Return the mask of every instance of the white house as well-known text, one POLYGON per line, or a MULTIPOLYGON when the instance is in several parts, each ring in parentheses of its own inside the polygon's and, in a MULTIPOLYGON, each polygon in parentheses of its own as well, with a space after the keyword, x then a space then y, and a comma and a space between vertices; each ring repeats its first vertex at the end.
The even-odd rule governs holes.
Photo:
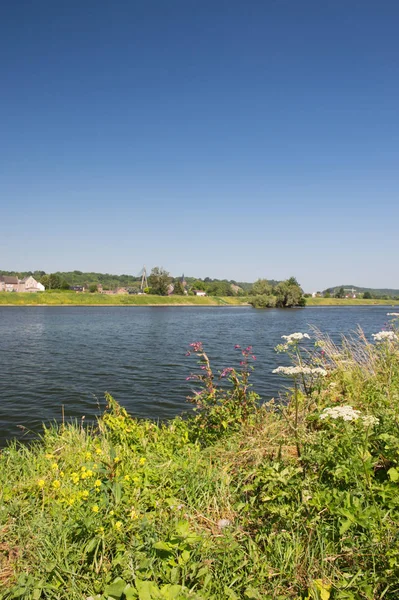
POLYGON ((197 296, 206 296, 206 292, 202 290, 193 290, 194 294, 197 296))

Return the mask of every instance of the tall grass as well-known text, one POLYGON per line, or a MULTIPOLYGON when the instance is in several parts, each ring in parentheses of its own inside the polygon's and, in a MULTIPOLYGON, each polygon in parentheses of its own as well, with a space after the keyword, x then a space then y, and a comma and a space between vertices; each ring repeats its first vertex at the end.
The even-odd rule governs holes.
POLYGON ((290 339, 277 349, 290 354, 296 366, 288 402, 271 402, 242 412, 238 403, 254 399, 248 381, 250 366, 222 371, 223 386, 205 361, 202 346, 196 344, 193 351, 205 368, 192 376, 202 394, 198 414, 188 420, 176 419, 163 425, 133 419, 108 395, 108 408, 95 427, 82 428, 79 424, 45 429, 41 440, 28 447, 12 444, 0 454, 0 597, 35 599, 189 599, 301 599, 306 600, 395 599, 399 598, 399 343, 394 329, 379 341, 367 340, 361 331, 337 345, 315 330, 307 347, 301 339, 290 339))

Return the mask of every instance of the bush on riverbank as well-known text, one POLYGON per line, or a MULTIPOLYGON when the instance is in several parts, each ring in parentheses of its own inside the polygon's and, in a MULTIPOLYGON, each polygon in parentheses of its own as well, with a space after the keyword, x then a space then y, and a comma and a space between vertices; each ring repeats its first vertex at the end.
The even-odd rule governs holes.
POLYGON ((371 343, 360 333, 338 347, 316 332, 311 341, 303 334, 288 335, 276 350, 292 357, 293 367, 281 366, 275 370, 291 382, 286 404, 259 406, 249 384, 254 357, 250 348, 243 349, 240 368, 223 370, 218 381, 200 343, 190 349, 203 366, 190 377, 194 385, 192 399, 199 408, 194 418, 159 425, 133 419, 109 396, 108 409, 92 430, 76 425, 46 429, 42 442, 29 447, 9 446, 0 457, 0 598, 97 599, 301 599, 305 600, 396 599, 399 594, 399 340, 394 330, 380 332, 371 343))

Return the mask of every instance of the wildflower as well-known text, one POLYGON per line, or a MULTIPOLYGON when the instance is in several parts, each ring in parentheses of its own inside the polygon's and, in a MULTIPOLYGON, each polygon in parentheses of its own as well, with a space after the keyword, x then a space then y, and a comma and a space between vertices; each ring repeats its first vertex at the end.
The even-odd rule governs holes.
POLYGON ((220 377, 223 378, 234 370, 233 368, 229 367, 230 368, 226 368, 220 373, 220 377))
POLYGON ((85 490, 81 493, 81 497, 84 499, 87 499, 89 496, 89 492, 86 490, 85 490))
POLYGON ((115 457, 114 461, 115 463, 119 463, 121 460, 121 458, 117 456, 118 457, 115 457))
POLYGON ((234 347, 234 349, 240 349, 240 345, 236 344, 234 347))
POLYGON ((190 346, 191 347, 193 348, 194 352, 202 352, 203 349, 202 342, 193 342, 195 343, 191 343, 190 346))
POLYGON ((47 453, 45 456, 46 459, 54 459, 54 455, 50 453, 47 453))
POLYGON ((92 457, 92 455, 90 451, 87 451, 85 454, 85 456, 86 460, 90 460, 92 457))
POLYGON ((116 523, 115 521, 115 529, 119 530, 118 531, 120 530, 122 526, 122 522, 121 521, 117 521, 116 523))
POLYGON ((45 480, 43 479, 39 479, 37 483, 37 484, 39 488, 43 488, 45 484, 45 480))
POLYGON ((100 526, 97 531, 101 534, 104 533, 104 527, 100 526))
POLYGON ((114 510, 111 510, 109 513, 110 516, 113 516, 114 514, 114 510))
POLYGON ((97 489, 98 488, 101 486, 101 482, 98 478, 94 483, 94 485, 97 489))
POLYGON ((185 355, 187 356, 191 356, 191 352, 189 351, 187 351, 185 355))
POLYGON ((51 468, 55 470, 59 470, 57 469, 59 468, 57 463, 55 461, 53 464, 52 462, 51 468))
POLYGON ((61 485, 60 481, 58 480, 54 480, 52 484, 52 485, 54 488, 55 489, 59 489, 61 485))
POLYGON ((74 471, 71 475, 71 478, 74 484, 77 484, 78 483, 80 478, 79 475, 75 472, 74 471))
POLYGON ((93 505, 92 507, 92 511, 95 513, 98 513, 99 512, 99 508, 98 505, 93 505))
POLYGON ((372 334, 372 336, 376 342, 391 341, 396 339, 397 335, 392 331, 381 331, 375 334, 372 334))
POLYGON ((289 335, 284 335, 280 337, 283 337, 281 338, 286 340, 286 344, 292 345, 296 342, 300 341, 303 339, 310 339, 310 336, 305 333, 297 332, 289 335))
POLYGON ((130 516, 132 520, 137 520, 138 518, 138 516, 135 510, 133 508, 130 513, 130 516))
POLYGON ((284 366, 280 366, 275 369, 271 372, 278 374, 281 374, 289 376, 294 376, 302 374, 303 375, 315 375, 326 376, 328 371, 320 367, 314 367, 314 368, 303 366, 290 366, 286 367, 284 366))
POLYGON ((125 475, 124 478, 125 481, 129 482, 130 480, 130 476, 129 475, 125 475))
POLYGON ((390 312, 392 313, 387 313, 387 316, 390 316, 399 317, 399 313, 395 312, 390 312))
POLYGON ((140 465, 144 465, 145 464, 147 459, 145 457, 141 457, 139 461, 140 465))
POLYGON ((380 424, 379 423, 379 419, 378 418, 373 416, 374 415, 366 415, 362 417, 363 422, 366 427, 371 426, 369 427, 380 424))
POLYGON ((101 455, 102 454, 102 450, 100 448, 96 448, 95 452, 96 452, 97 455, 101 455))
POLYGON ((219 529, 223 529, 231 525, 231 521, 227 519, 220 519, 217 523, 217 525, 219 529))

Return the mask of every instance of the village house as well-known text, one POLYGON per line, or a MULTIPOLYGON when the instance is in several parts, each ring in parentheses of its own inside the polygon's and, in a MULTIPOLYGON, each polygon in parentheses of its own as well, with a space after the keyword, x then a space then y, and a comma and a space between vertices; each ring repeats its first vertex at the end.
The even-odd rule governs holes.
POLYGON ((39 282, 38 282, 31 276, 26 277, 20 280, 15 276, 10 276, 0 275, 0 291, 15 292, 35 293, 40 291, 44 291, 45 287, 39 282))
POLYGON ((205 296, 207 295, 205 291, 201 290, 193 290, 193 293, 197 296, 205 296))

